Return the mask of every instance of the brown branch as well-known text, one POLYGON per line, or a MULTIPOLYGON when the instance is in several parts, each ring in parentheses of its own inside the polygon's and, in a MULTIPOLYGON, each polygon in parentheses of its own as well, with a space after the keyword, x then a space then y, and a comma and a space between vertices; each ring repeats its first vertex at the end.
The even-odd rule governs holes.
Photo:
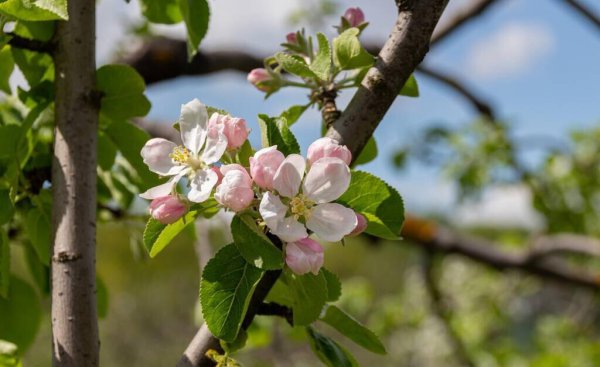
POLYGON ((583 255, 587 257, 600 257, 600 241, 594 238, 584 236, 580 235, 564 233, 550 236, 542 236, 535 239, 532 246, 532 256, 540 259, 559 254, 572 254, 583 255))
POLYGON ((600 30, 600 17, 597 13, 596 15, 593 10, 588 8, 579 1, 575 0, 563 0, 566 4, 570 6, 582 16, 594 25, 600 30))
POLYGON ((490 6, 497 2, 496 0, 476 0, 471 3, 469 7, 459 12, 457 12, 446 22, 440 24, 440 25, 435 31, 431 39, 431 45, 437 44, 445 39, 450 35, 458 30, 467 23, 483 13, 490 8, 490 6))
POLYGON ((55 119, 56 123, 52 169, 52 194, 53 253, 51 269, 52 277, 52 305, 53 367, 99 366, 99 344, 96 306, 95 241, 96 237, 97 139, 99 111, 99 99, 95 89, 96 72, 95 59, 95 16, 96 4, 94 0, 68 1, 68 13, 72 15, 68 21, 62 21, 57 24, 57 47, 54 54, 55 68, 55 119))
POLYGON ((428 77, 433 79, 446 85, 467 99, 477 112, 486 117, 491 121, 495 121, 495 114, 491 106, 480 98, 475 92, 471 90, 463 83, 454 78, 443 73, 429 68, 421 64, 417 69, 417 71, 428 77))
MULTIPOLYGON (((540 259, 539 252, 534 249, 518 253, 501 250, 498 245, 488 240, 472 236, 463 235, 443 226, 439 226, 433 222, 413 217, 407 216, 402 232, 402 237, 410 244, 433 251, 452 254, 458 254, 472 259, 497 270, 517 270, 536 275, 546 279, 555 280, 598 291, 600 287, 600 274, 589 273, 580 269, 576 269, 565 262, 557 259, 540 259)), ((570 252, 575 252, 574 237, 570 237, 571 243, 570 252)))
POLYGON ((55 50, 56 46, 52 41, 43 41, 26 38, 17 35, 11 32, 7 32, 6 35, 10 37, 8 43, 10 45, 15 48, 25 49, 31 51, 45 53, 51 53, 55 50))
POLYGON ((433 0, 411 1, 399 1, 399 15, 393 30, 378 56, 376 63, 368 72, 351 101, 340 117, 328 130, 327 136, 335 139, 348 146, 353 153, 353 157, 358 157, 357 153, 361 151, 391 105, 402 87, 428 52, 431 35, 447 3, 447 0, 433 0))

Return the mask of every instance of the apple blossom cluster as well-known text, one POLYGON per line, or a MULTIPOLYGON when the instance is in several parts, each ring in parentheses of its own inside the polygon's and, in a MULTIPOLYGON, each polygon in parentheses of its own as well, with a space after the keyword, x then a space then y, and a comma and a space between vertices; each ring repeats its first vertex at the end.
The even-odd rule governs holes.
POLYGON ((323 247, 309 236, 313 234, 325 241, 340 241, 346 236, 359 234, 366 229, 366 219, 353 210, 335 202, 349 187, 351 175, 349 167, 352 157, 348 148, 327 137, 318 139, 309 146, 306 159, 298 154, 285 155, 274 146, 266 147, 257 151, 248 159, 249 167, 245 167, 231 158, 246 141, 249 133, 245 120, 214 112, 209 118, 206 106, 195 99, 182 106, 179 121, 182 145, 160 138, 153 138, 146 143, 141 152, 144 162, 152 172, 169 177, 168 181, 141 194, 142 198, 152 200, 149 209, 152 218, 164 224, 173 223, 183 216, 194 203, 202 203, 213 197, 222 207, 237 213, 248 211, 254 214, 262 228, 279 237, 285 244, 285 260, 289 268, 296 274, 317 273, 323 264, 323 247), (178 183, 184 179, 188 188, 185 195, 178 191, 178 183))

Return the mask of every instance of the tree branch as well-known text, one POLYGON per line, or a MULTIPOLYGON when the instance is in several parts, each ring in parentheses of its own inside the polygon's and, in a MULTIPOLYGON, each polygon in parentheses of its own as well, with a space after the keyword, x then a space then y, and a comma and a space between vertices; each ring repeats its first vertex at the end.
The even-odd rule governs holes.
POLYGON ((6 35, 10 37, 8 44, 15 48, 25 49, 31 51, 39 52, 44 53, 51 53, 55 50, 56 46, 53 42, 49 41, 43 41, 26 38, 17 35, 11 32, 7 32, 6 35))
POLYGON ((95 248, 96 230, 96 180, 97 136, 99 112, 99 99, 95 90, 96 71, 95 60, 95 0, 90 0, 68 1, 68 13, 72 15, 68 21, 57 23, 57 47, 54 54, 55 68, 55 122, 54 156, 52 166, 52 191, 53 195, 52 216, 53 229, 52 284, 52 305, 53 367, 64 367, 99 366, 99 346, 96 304, 95 248))
MULTIPOLYGON (((539 255, 539 251, 534 249, 518 253, 501 250, 499 246, 488 240, 472 236, 466 236, 432 222, 407 215, 402 232, 402 237, 410 244, 433 251, 461 255, 477 261, 485 265, 498 270, 517 270, 536 275, 546 279, 555 280, 597 291, 600 289, 600 274, 594 274, 586 272, 568 265, 563 261, 556 259, 542 259, 539 255)), ((576 252, 577 247, 583 239, 590 240, 579 236, 570 236, 570 252, 576 252)))
POLYGON ((439 43, 466 24, 471 20, 482 14, 491 7, 490 6, 497 2, 497 0, 477 0, 472 2, 469 7, 459 12, 456 12, 447 22, 441 23, 434 33, 431 40, 431 45, 439 43))
POLYGON ((592 10, 588 8, 580 2, 576 0, 563 0, 566 4, 570 6, 582 16, 594 25, 600 30, 600 15, 596 14, 592 10))
POLYGON ((355 153, 361 151, 391 105, 402 87, 428 52, 431 35, 447 3, 447 0, 429 0, 413 1, 405 0, 399 2, 399 15, 393 30, 378 56, 376 63, 368 72, 351 101, 338 120, 334 122, 327 132, 327 136, 335 139, 347 146, 353 153, 353 157, 359 157, 355 153))

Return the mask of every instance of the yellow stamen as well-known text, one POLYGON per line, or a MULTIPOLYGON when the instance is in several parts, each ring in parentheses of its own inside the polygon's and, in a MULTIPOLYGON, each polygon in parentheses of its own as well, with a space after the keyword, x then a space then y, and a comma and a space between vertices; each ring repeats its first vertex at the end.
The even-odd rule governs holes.
POLYGON ((179 165, 183 165, 187 164, 191 157, 191 152, 186 148, 182 146, 178 146, 174 148, 173 149, 169 156, 175 163, 179 165))
POLYGON ((316 204, 301 193, 299 195, 291 199, 290 203, 289 203, 292 214, 297 221, 301 217, 308 219, 310 216, 312 207, 316 204))

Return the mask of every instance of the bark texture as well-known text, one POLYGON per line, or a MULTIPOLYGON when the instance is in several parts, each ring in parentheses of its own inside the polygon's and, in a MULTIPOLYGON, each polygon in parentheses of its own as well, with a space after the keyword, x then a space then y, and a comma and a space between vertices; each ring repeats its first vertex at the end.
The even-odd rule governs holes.
POLYGON ((59 23, 56 33, 55 68, 55 108, 56 120, 52 179, 53 201, 52 218, 54 232, 52 266, 52 307, 53 367, 78 367, 99 366, 99 345, 96 304, 95 263, 96 209, 96 156, 98 117, 98 96, 95 89, 95 0, 78 0, 68 2, 69 21, 59 23))

